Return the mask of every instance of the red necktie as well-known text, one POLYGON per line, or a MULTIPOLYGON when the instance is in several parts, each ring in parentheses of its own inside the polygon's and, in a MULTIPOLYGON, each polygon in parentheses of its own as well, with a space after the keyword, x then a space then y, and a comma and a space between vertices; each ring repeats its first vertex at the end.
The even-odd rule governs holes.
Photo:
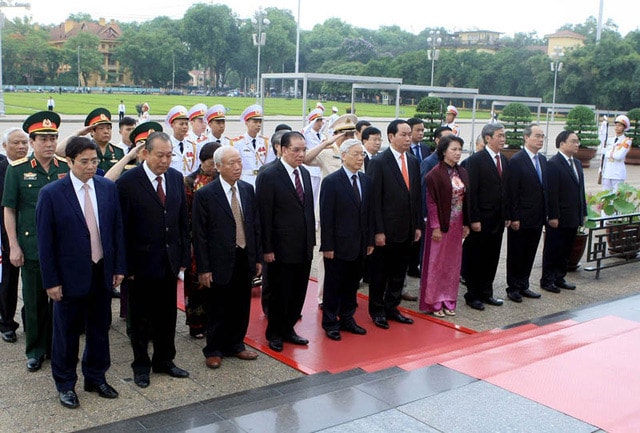
POLYGON ((165 205, 166 197, 165 193, 162 186, 162 180, 163 180, 161 176, 158 176, 156 179, 158 183, 157 189, 157 193, 160 200, 163 206, 165 205))
POLYGON ((495 156, 497 162, 496 163, 498 173, 500 177, 502 176, 502 172, 501 161, 500 155, 499 154, 495 156))
POLYGON ((299 174, 297 169, 294 169, 293 174, 294 172, 295 180, 295 186, 296 192, 301 202, 304 203, 304 193, 300 179, 299 174))

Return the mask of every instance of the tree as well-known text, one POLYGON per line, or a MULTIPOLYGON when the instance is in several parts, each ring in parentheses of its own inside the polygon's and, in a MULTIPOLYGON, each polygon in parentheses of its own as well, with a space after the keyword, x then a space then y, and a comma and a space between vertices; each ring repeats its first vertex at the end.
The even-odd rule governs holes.
POLYGON ((568 113, 565 128, 565 130, 570 130, 574 131, 580 140, 580 147, 597 147, 600 143, 598 136, 598 127, 594 111, 587 107, 579 105, 575 107, 568 113))
POLYGON ((501 117, 502 122, 505 126, 506 136, 506 143, 509 149, 518 149, 522 146, 524 138, 523 131, 524 127, 531 121, 531 111, 527 106, 521 103, 509 103, 503 109, 501 117))
POLYGON ((78 34, 68 39, 64 44, 61 54, 64 59, 66 64, 70 65, 70 71, 76 76, 80 75, 81 79, 81 85, 86 86, 90 86, 89 77, 94 74, 103 72, 103 56, 98 50, 100 44, 100 40, 98 36, 85 32, 79 32, 78 34), (78 65, 80 70, 78 72, 78 65))
POLYGON ((188 9, 182 20, 184 39, 188 46, 193 60, 211 74, 211 84, 216 88, 220 88, 224 84, 228 70, 229 60, 237 50, 240 43, 236 18, 230 7, 223 5, 209 5, 200 3, 194 5, 188 9))
POLYGON ((433 137, 435 129, 441 126, 445 112, 445 103, 441 98, 433 97, 424 97, 418 104, 416 108, 416 112, 414 116, 426 120, 424 121, 425 129, 425 142, 431 146, 432 148, 435 147, 435 142, 433 137))
POLYGON ((23 19, 18 18, 13 21, 7 22, 6 29, 2 32, 3 56, 3 70, 5 82, 16 84, 26 84, 31 85, 39 83, 44 83, 47 78, 52 79, 57 71, 57 64, 53 65, 42 59, 50 59, 52 47, 47 43, 48 36, 47 32, 33 26, 27 18, 23 19))

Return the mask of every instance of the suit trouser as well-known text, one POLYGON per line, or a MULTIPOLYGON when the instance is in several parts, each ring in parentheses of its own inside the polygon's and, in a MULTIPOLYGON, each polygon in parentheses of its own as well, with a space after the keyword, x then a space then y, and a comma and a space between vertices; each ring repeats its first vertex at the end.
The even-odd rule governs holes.
POLYGON ((369 313, 372 318, 379 317, 384 317, 388 313, 393 313, 397 312, 397 308, 401 301, 401 295, 408 264, 411 242, 404 243, 389 243, 382 247, 375 247, 370 259, 369 309, 369 313))
POLYGON ((231 356, 246 349, 243 341, 247 331, 249 321, 251 298, 251 282, 253 273, 250 269, 247 254, 244 249, 236 248, 235 266, 229 284, 212 284, 210 289, 203 289, 208 290, 207 315, 208 322, 207 329, 207 343, 203 350, 205 357, 218 356, 231 356))
POLYGON ((14 331, 20 326, 14 319, 17 306, 18 292, 18 288, 20 269, 12 265, 8 260, 9 254, 8 250, 3 253, 5 260, 2 267, 2 282, 0 282, 0 332, 14 331))
POLYGON ((42 281, 39 262, 34 260, 26 260, 21 270, 25 325, 24 323, 26 348, 25 350, 27 358, 31 358, 38 359, 49 353, 51 348, 52 328, 52 305, 42 285, 42 281))
POLYGON ((293 264, 287 263, 269 262, 269 285, 270 289, 268 323, 265 336, 269 340, 280 338, 286 338, 294 332, 294 325, 299 320, 306 294, 311 265, 311 261, 293 264))
POLYGON ((104 286, 104 270, 102 262, 93 266, 91 292, 85 296, 77 297, 63 296, 61 301, 53 302, 53 319, 52 372, 58 391, 73 390, 78 378, 76 371, 78 357, 80 334, 85 331, 85 345, 82 361, 82 371, 86 383, 99 385, 106 382, 105 374, 110 366, 109 333, 111 322, 111 289, 104 286))
POLYGON ((542 231, 542 225, 538 228, 521 228, 516 231, 510 228, 508 229, 507 250, 507 292, 519 292, 529 288, 529 280, 536 254, 542 231))
POLYGON ((171 274, 169 269, 160 269, 157 277, 146 277, 135 276, 129 291, 129 310, 130 336, 134 357, 132 366, 134 373, 148 373, 151 367, 161 368, 172 362, 176 355, 175 342, 175 332, 177 316, 177 280, 175 275, 171 274), (148 354, 148 345, 151 340, 153 344, 153 357, 151 360, 148 354))
POLYGON ((322 328, 327 331, 340 329, 340 327, 350 326, 354 324, 354 316, 357 306, 356 298, 360 280, 362 273, 362 256, 359 256, 356 260, 348 261, 335 258, 331 259, 323 258, 325 269, 325 281, 323 299, 322 328))
POLYGON ((567 272, 568 259, 574 244, 577 232, 577 227, 565 228, 552 228, 547 225, 546 228, 544 249, 543 252, 543 265, 542 276, 540 282, 541 286, 548 286, 556 283, 563 282, 567 272))
POLYGON ((467 302, 475 300, 484 301, 493 296, 493 284, 499 260, 504 228, 500 228, 497 232, 483 231, 477 232, 471 231, 469 235, 465 240, 463 244, 462 257, 462 266, 464 269, 467 289, 467 293, 464 296, 467 302))

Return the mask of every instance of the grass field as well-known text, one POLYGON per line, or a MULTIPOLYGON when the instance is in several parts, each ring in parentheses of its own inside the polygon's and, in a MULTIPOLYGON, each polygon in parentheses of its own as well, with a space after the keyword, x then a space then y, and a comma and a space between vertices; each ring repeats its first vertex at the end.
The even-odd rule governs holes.
MULTIPOLYGON (((113 117, 117 119, 117 107, 122 99, 127 107, 127 114, 136 117, 135 105, 145 102, 149 103, 152 117, 161 117, 172 107, 176 105, 183 105, 188 109, 197 103, 203 103, 209 106, 221 104, 228 108, 229 116, 239 116, 245 108, 255 102, 255 98, 245 97, 230 97, 190 95, 142 95, 120 94, 74 94, 66 93, 58 94, 54 93, 55 111, 61 114, 72 115, 85 115, 95 108, 104 107, 111 111, 113 117)), ((4 92, 6 115, 28 115, 37 111, 46 110, 49 93, 34 93, 4 92)), ((264 111, 267 116, 274 115, 297 116, 301 115, 302 105, 302 99, 264 98, 264 111)), ((356 103, 356 114, 361 117, 395 117, 395 106, 364 103, 356 103)), ((351 103, 332 101, 323 101, 326 116, 331 113, 330 108, 335 105, 340 109, 339 114, 345 114, 351 103)), ((415 106, 403 105, 400 108, 400 117, 408 118, 415 114, 415 106)), ((471 118, 471 112, 461 110, 460 118, 471 118)), ((317 101, 309 99, 307 103, 309 109, 314 108, 317 101)), ((489 113, 477 113, 478 118, 489 118, 489 113)))

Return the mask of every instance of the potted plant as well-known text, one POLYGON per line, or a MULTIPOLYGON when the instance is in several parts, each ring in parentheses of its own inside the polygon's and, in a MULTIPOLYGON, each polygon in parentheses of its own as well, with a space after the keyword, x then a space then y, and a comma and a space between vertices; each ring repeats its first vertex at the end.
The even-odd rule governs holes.
POLYGON ((635 165, 640 165, 640 108, 634 108, 628 112, 627 115, 631 123, 631 127, 629 131, 625 135, 629 137, 633 140, 631 148, 627 154, 625 161, 626 164, 635 165))
POLYGON ((442 125, 445 107, 444 101, 440 98, 434 97, 426 97, 421 99, 416 108, 415 117, 420 118, 424 120, 425 131, 424 142, 433 149, 435 148, 435 143, 433 137, 434 130, 442 125))
POLYGON ((524 140, 523 131, 527 124, 529 124, 531 119, 531 112, 528 106, 521 103, 514 102, 507 105, 504 108, 501 115, 501 120, 505 127, 506 139, 506 145, 502 152, 508 159, 522 147, 524 140))
POLYGON ((606 221, 607 231, 607 241, 609 252, 627 257, 634 257, 640 250, 640 218, 632 215, 640 213, 640 189, 626 183, 620 183, 615 191, 607 190, 587 195, 588 219, 586 227, 593 228, 597 227, 597 222, 592 219, 604 216, 617 216, 617 218, 606 221))
POLYGON ((600 143, 598 136, 598 126, 594 111, 587 107, 578 105, 571 110, 568 114, 565 126, 565 130, 571 130, 575 132, 580 140, 580 148, 575 157, 580 160, 584 168, 590 167, 590 161, 595 156, 597 148, 600 143))

